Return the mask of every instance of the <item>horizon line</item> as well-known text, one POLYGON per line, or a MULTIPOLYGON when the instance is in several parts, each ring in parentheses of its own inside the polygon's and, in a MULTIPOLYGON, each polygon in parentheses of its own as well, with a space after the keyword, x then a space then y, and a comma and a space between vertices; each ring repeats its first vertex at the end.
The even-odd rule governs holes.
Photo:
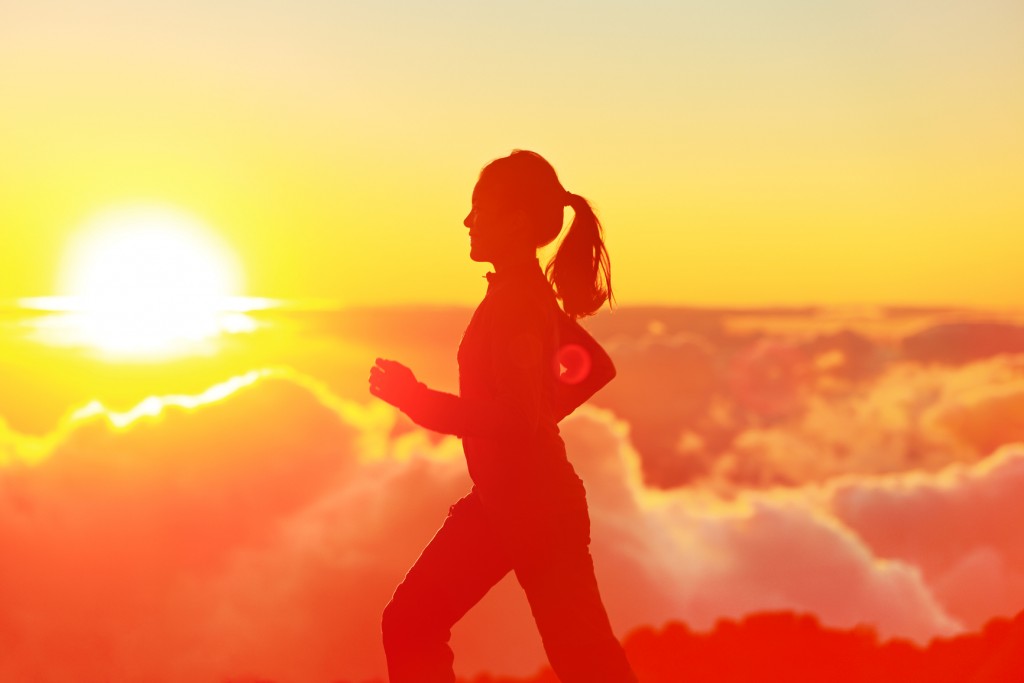
MULTIPOLYGON (((783 311, 824 311, 867 314, 876 313, 917 311, 923 313, 959 312, 1017 314, 1024 314, 1024 306, 1019 308, 948 303, 868 302, 829 303, 742 303, 656 302, 638 301, 601 310, 594 314, 614 313, 616 309, 681 309, 728 313, 783 311)), ((347 303, 338 299, 323 297, 299 297, 291 298, 252 296, 220 296, 221 304, 215 309, 223 312, 256 313, 269 311, 288 312, 324 312, 348 310, 387 309, 454 309, 471 308, 477 304, 440 301, 385 302, 373 303, 347 303)), ((83 296, 46 296, 0 299, 0 311, 38 313, 71 313, 94 309, 83 296)), ((138 310, 136 304, 130 310, 138 310)))

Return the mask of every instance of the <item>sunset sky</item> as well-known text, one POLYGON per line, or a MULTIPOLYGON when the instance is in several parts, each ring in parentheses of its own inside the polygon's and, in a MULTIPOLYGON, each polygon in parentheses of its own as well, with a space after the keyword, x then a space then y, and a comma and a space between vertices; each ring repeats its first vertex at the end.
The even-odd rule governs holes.
POLYGON ((486 266, 470 262, 463 219, 479 167, 514 148, 534 149, 552 161, 567 189, 593 200, 605 223, 618 302, 718 305, 899 303, 1008 307, 1020 305, 1019 265, 1024 249, 1024 5, 1011 0, 698 2, 240 2, 39 1, 0 8, 0 222, 3 253, 0 299, 63 294, 90 219, 128 204, 162 205, 193 217, 241 265, 236 294, 369 304, 422 302, 470 304, 480 300, 486 266))
MULTIPOLYGON (((567 189, 592 201, 605 225, 617 306, 583 322, 615 364, 616 378, 557 425, 568 456, 586 486, 594 567, 613 629, 637 661, 695 643, 749 643, 717 649, 751 665, 761 649, 781 658, 788 632, 808 641, 835 629, 902 680, 930 680, 892 664, 927 650, 934 671, 965 643, 1024 653, 1024 289, 1024 4, 1019 0, 432 1, 210 0, 0 1, 0 681, 370 683, 386 676, 380 613, 453 504, 472 487, 459 437, 430 431, 369 391, 367 378, 378 357, 403 363, 430 388, 457 393, 465 376, 458 354, 492 266, 471 261, 465 217, 480 168, 518 147, 550 159, 567 189)), ((509 574, 452 629, 458 676, 538 676, 546 655, 522 590, 509 574)))

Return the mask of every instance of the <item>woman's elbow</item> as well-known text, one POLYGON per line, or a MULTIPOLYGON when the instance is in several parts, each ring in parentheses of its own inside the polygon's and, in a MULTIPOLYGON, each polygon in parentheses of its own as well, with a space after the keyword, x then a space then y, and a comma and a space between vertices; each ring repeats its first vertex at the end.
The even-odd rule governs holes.
POLYGON ((591 380, 601 388, 617 376, 617 371, 614 365, 610 359, 606 358, 600 362, 594 363, 590 370, 591 374, 591 380))

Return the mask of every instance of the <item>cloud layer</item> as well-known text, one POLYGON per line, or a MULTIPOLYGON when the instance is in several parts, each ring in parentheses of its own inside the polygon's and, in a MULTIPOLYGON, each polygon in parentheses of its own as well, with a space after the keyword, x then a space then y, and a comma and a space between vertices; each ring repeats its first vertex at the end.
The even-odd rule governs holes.
MULTIPOLYGON (((0 564, 0 680, 190 681, 249 676, 300 683, 382 675, 378 616, 400 578, 443 519, 449 505, 469 489, 459 441, 414 430, 386 404, 342 401, 309 376, 278 369, 229 383, 197 400, 154 399, 130 414, 115 415, 98 406, 78 414, 47 442, 2 432, 0 476, 0 556, 17 559, 0 564)), ((593 553, 605 601, 617 633, 677 619, 707 629, 719 618, 777 609, 812 612, 833 627, 870 623, 883 635, 917 639, 952 634, 997 614, 1015 613, 1023 598, 1024 538, 1012 521, 1024 512, 1015 496, 1024 478, 1024 447, 1005 447, 985 460, 947 465, 916 473, 857 473, 816 483, 750 489, 721 496, 707 489, 662 490, 646 486, 631 424, 610 411, 586 407, 561 424, 568 451, 586 483, 593 524, 593 553)), ((457 669, 467 675, 484 670, 524 675, 543 664, 543 654, 525 602, 513 580, 507 578, 455 628, 457 669)))

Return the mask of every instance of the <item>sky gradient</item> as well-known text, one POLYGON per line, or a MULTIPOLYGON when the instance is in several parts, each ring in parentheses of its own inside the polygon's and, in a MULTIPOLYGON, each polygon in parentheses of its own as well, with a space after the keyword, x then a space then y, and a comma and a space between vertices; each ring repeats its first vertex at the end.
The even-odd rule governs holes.
POLYGON ((63 2, 7 3, 0 12, 0 225, 7 257, 0 275, 0 299, 56 294, 77 233, 95 214, 137 201, 166 205, 195 216, 235 253, 245 273, 245 295, 327 299, 343 304, 474 303, 483 295, 485 266, 471 262, 463 219, 479 167, 514 148, 534 149, 550 159, 567 188, 592 200, 605 223, 617 299, 622 304, 751 305, 950 304, 989 307, 1019 306, 1019 262, 1024 250, 1024 5, 1006 0, 915 2, 661 2, 375 3, 277 2, 163 3, 100 0, 87 4, 63 2))

